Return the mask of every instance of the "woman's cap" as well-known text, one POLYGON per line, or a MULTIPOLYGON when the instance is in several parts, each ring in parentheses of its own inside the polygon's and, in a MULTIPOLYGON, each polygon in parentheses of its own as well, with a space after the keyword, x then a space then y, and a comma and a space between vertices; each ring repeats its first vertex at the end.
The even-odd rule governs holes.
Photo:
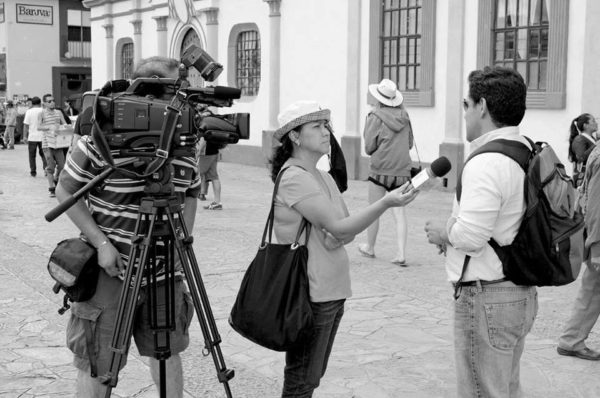
POLYGON ((373 97, 383 104, 388 106, 395 107, 401 105, 403 101, 403 97, 400 91, 397 90, 396 84, 392 81, 388 79, 383 79, 379 84, 373 84, 369 85, 369 91, 373 97))
POLYGON ((299 126, 309 122, 323 120, 330 120, 330 109, 322 109, 318 103, 313 101, 298 101, 293 103, 279 113, 278 117, 279 127, 274 133, 273 138, 280 141, 285 134, 299 126))

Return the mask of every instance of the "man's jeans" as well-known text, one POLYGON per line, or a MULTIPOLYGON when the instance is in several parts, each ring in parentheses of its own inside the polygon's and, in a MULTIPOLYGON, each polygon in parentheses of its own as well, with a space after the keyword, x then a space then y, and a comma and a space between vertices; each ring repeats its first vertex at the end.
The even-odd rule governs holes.
POLYGON ((65 158, 63 148, 43 148, 43 152, 46 159, 46 169, 48 181, 51 188, 55 186, 55 181, 57 181, 64 167, 65 162, 65 158))
POLYGON ((600 272, 594 270, 586 266, 582 277, 581 284, 578 295, 574 303, 571 315, 564 332, 559 340, 559 347, 568 350, 579 350, 586 347, 585 341, 599 317, 600 313, 600 272))
POLYGON ((344 312, 344 300, 326 302, 311 303, 314 319, 314 330, 312 336, 300 347, 286 353, 286 364, 284 374, 284 382, 282 398, 311 398, 314 390, 319 386, 321 377, 325 374, 328 361, 338 327, 344 312))
POLYGON ((520 359, 524 348, 525 338, 531 329, 538 310, 537 293, 535 286, 518 286, 508 280, 494 284, 466 286, 462 288, 460 296, 455 304, 454 335, 458 398, 478 397, 495 398, 520 396, 520 359))
POLYGON ((4 141, 6 146, 10 148, 14 148, 14 138, 15 126, 6 126, 4 137, 4 141))
POLYGON ((42 159, 44 171, 46 169, 47 165, 46 159, 42 149, 42 142, 28 141, 28 148, 29 158, 30 172, 33 176, 37 174, 36 155, 37 151, 42 159))

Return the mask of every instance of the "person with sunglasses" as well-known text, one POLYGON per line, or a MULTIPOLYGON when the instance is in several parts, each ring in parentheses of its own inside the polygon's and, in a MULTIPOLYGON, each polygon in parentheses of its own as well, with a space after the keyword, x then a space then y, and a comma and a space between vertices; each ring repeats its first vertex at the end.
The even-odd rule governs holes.
POLYGON ((49 186, 49 197, 55 197, 55 189, 58 178, 64 166, 65 161, 65 157, 63 149, 64 147, 60 142, 58 134, 58 130, 61 126, 66 124, 66 120, 61 112, 55 108, 55 101, 51 94, 44 94, 43 99, 44 107, 39 116, 39 130, 43 132, 42 139, 42 148, 46 161, 46 175, 49 186))
MULTIPOLYGON (((518 285, 508 279, 504 272, 502 261, 489 243, 491 238, 501 246, 509 245, 515 239, 526 210, 524 190, 525 173, 518 163, 502 152, 482 152, 465 163, 459 181, 451 215, 446 222, 428 221, 425 227, 428 241, 434 245, 446 247, 446 273, 455 290, 454 319, 454 342, 458 397, 464 398, 487 397, 521 397, 520 372, 520 360, 524 350, 526 337, 533 325, 538 309, 536 286, 518 285)), ((525 115, 527 87, 522 76, 514 69, 496 66, 473 71, 468 76, 468 95, 463 101, 466 136, 472 153, 491 142, 508 141, 522 144, 531 149, 529 142, 520 132, 519 126, 525 115)))

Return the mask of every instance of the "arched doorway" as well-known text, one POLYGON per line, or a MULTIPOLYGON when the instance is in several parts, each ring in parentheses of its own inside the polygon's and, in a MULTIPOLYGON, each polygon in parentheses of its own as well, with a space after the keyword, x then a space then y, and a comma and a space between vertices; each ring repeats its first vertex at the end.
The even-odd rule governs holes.
MULTIPOLYGON (((193 28, 189 28, 189 30, 185 34, 181 45, 180 52, 180 58, 184 51, 192 44, 202 48, 201 42, 199 36, 193 28)), ((199 72, 194 68, 190 67, 188 71, 188 79, 191 87, 203 87, 203 80, 199 72)))

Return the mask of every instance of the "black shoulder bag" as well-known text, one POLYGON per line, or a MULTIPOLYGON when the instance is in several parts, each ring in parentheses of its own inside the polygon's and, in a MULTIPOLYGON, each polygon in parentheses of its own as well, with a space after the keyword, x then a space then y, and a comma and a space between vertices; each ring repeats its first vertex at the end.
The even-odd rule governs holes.
POLYGON ((97 262, 97 250, 91 245, 78 238, 71 238, 59 242, 57 246, 51 254, 48 264, 48 271, 51 277, 56 281, 53 290, 57 295, 61 289, 65 292, 63 307, 58 311, 61 315, 70 308, 69 301, 76 302, 87 301, 95 294, 96 286, 100 267, 97 262))
POLYGON ((312 329, 313 317, 310 301, 307 268, 308 253, 307 244, 311 226, 307 220, 303 218, 293 244, 279 244, 271 243, 274 217, 274 203, 280 179, 287 168, 280 171, 274 186, 270 212, 267 220, 258 252, 244 275, 242 282, 229 318, 229 322, 233 329, 246 338, 264 347, 277 351, 287 351, 302 343, 312 329), (299 243, 303 230, 305 234, 304 245, 299 243))

